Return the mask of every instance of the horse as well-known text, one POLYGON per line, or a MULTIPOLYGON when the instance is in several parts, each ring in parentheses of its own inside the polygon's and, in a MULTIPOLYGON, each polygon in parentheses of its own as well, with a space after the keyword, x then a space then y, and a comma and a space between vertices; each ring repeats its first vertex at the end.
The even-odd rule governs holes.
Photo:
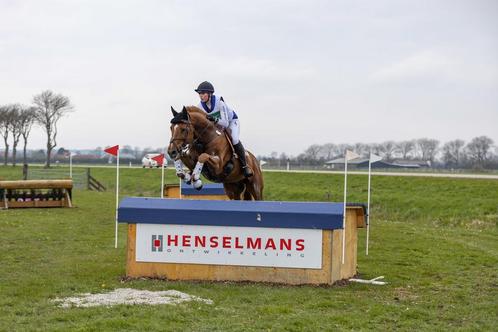
POLYGON ((171 122, 171 137, 168 148, 168 154, 175 162, 176 174, 188 184, 192 183, 196 189, 202 190, 201 174, 212 182, 223 183, 225 192, 230 200, 262 200, 264 183, 262 173, 259 162, 251 152, 246 151, 247 165, 253 170, 253 176, 248 178, 244 177, 239 161, 233 151, 233 147, 227 135, 223 130, 207 119, 206 114, 203 110, 194 106, 183 107, 180 113, 171 108, 173 118, 171 122), (185 173, 184 166, 189 169, 191 173, 185 173))

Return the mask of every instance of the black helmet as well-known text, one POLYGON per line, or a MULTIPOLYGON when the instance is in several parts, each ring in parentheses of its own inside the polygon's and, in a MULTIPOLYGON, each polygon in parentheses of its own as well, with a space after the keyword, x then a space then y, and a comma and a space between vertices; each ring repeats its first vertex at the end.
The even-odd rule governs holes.
POLYGON ((214 87, 210 82, 206 81, 200 83, 197 89, 194 90, 198 93, 203 92, 215 93, 214 87))

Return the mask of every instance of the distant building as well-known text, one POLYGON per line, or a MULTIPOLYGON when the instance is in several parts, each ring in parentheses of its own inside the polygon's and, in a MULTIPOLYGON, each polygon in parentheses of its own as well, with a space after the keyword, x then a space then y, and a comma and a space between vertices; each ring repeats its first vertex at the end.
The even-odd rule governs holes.
POLYGON ((393 164, 401 165, 406 166, 411 168, 424 167, 431 167, 431 163, 429 160, 425 161, 421 160, 409 160, 397 159, 393 161, 393 164))
MULTIPOLYGON (((417 169, 423 167, 430 167, 430 162, 425 162, 405 160, 393 161, 392 163, 383 160, 372 163, 371 168, 385 169, 389 168, 400 169, 417 169)), ((353 160, 348 161, 348 169, 364 169, 368 168, 369 160, 368 158, 358 158, 353 160)), ((325 162, 325 168, 340 170, 344 169, 344 165, 345 163, 344 158, 338 158, 325 162)))

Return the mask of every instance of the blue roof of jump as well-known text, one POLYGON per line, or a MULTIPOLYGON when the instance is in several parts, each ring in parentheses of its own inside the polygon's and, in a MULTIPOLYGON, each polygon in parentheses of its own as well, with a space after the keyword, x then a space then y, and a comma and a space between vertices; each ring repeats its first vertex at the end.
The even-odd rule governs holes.
POLYGON ((245 201, 199 200, 166 199, 129 197, 123 199, 120 203, 118 211, 118 222, 123 223, 176 224, 191 225, 230 226, 252 227, 323 229, 341 229, 343 220, 343 203, 293 202, 245 201))
POLYGON ((204 184, 201 190, 197 190, 193 187, 191 186, 186 186, 182 183, 181 187, 181 191, 182 195, 225 195, 225 193, 223 185, 218 183, 212 183, 204 184))

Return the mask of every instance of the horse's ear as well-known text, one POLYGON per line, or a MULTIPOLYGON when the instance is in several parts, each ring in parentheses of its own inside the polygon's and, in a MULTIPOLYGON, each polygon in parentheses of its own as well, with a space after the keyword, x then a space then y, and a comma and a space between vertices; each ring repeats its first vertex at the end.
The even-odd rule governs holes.
POLYGON ((182 112, 187 113, 187 110, 185 106, 183 106, 182 112))
POLYGON ((171 110, 174 118, 175 117, 178 115, 178 111, 177 113, 174 108, 171 106, 171 110))

